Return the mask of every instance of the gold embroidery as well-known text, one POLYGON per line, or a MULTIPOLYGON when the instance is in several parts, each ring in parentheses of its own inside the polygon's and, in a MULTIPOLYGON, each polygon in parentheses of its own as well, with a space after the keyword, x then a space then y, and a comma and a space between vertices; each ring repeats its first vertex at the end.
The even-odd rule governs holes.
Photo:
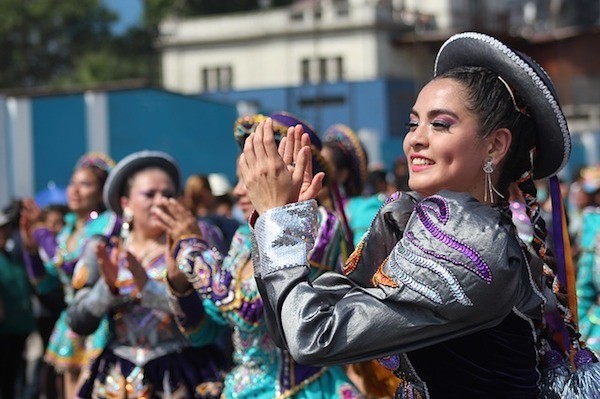
POLYGON ((399 286, 395 281, 385 274, 383 270, 384 265, 387 263, 388 258, 386 258, 379 267, 373 277, 372 280, 373 286, 377 286, 381 285, 389 287, 396 288, 399 286))
MULTIPOLYGON (((313 382, 322 376, 328 368, 323 366, 318 372, 304 380, 299 384, 294 386, 290 389, 285 392, 277 392, 276 399, 282 399, 289 398, 297 393, 309 384, 313 382)), ((277 390, 279 391, 279 386, 277 390)))
POLYGON ((351 274, 356 268, 361 257, 363 248, 364 248, 365 242, 364 240, 359 243, 357 247, 354 251, 348 258, 344 266, 344 274, 347 275, 351 274))

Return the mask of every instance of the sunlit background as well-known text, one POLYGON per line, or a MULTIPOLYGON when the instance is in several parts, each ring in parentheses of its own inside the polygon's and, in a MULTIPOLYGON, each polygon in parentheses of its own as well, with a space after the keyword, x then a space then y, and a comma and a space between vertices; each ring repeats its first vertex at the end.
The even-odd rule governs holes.
POLYGON ((419 88, 431 77, 435 54, 443 41, 456 32, 471 30, 489 33, 540 61, 555 83, 574 138, 573 156, 562 176, 568 180, 579 166, 598 162, 600 143, 600 33, 598 0, 300 0, 226 0, 88 0, 38 1, 2 0, 0 8, 0 204, 44 190, 50 184, 65 187, 76 159, 86 151, 102 151, 117 159, 139 149, 163 149, 180 161, 184 174, 222 172, 235 181, 234 164, 237 149, 232 138, 232 124, 239 115, 287 110, 309 121, 319 133, 334 123, 344 123, 356 130, 368 151, 371 166, 388 169, 400 154, 408 111, 419 88))

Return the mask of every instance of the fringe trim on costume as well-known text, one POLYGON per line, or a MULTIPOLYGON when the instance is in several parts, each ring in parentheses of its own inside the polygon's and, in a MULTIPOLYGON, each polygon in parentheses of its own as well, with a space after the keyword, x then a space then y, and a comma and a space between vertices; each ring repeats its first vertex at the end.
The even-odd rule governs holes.
POLYGON ((600 364, 592 352, 588 349, 582 349, 576 353, 574 360, 576 368, 562 393, 561 399, 597 398, 600 394, 600 364))

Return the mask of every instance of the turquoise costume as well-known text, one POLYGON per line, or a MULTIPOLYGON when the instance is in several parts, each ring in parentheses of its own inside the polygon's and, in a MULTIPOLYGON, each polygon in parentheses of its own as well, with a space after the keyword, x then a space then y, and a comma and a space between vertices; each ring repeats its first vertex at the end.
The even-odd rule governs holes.
POLYGON ((578 307, 579 325, 582 338, 586 343, 589 348, 600 355, 600 208, 587 208, 584 212, 582 217, 581 254, 578 263, 577 287, 578 307))
MULTIPOLYGON (((234 368, 225 378, 224 398, 358 398, 360 394, 347 378, 341 367, 313 367, 301 365, 295 362, 287 351, 278 348, 268 334, 264 314, 263 303, 250 267, 252 248, 250 228, 244 224, 235 234, 227 257, 221 259, 198 238, 187 238, 179 242, 176 251, 178 262, 199 295, 193 293, 198 299, 202 296, 205 311, 213 323, 232 326, 233 330, 234 368)), ((181 303, 183 298, 173 296, 172 301, 182 310, 179 321, 193 341, 203 342, 203 335, 209 323, 204 323, 200 328, 185 322, 190 317, 194 317, 191 309, 185 310, 181 303)), ((311 253, 311 264, 323 266, 338 258, 336 251, 325 250, 311 253)), ((325 217, 321 213, 321 238, 329 240, 334 236, 327 231, 338 232, 337 219, 325 217)), ((313 275, 321 274, 321 268, 312 267, 313 275)))
POLYGON ((349 198, 346 203, 345 208, 346 215, 348 219, 350 229, 352 230, 354 247, 357 247, 368 230, 377 213, 384 203, 386 199, 385 195, 379 194, 368 196, 360 196, 349 198))
MULTIPOLYGON (((75 264, 80 257, 90 237, 98 234, 108 237, 112 235, 118 225, 116 215, 106 212, 89 219, 82 228, 75 251, 68 251, 67 242, 74 232, 77 215, 71 212, 65 216, 65 225, 55 239, 51 232, 44 228, 37 229, 33 234, 39 245, 39 255, 27 254, 25 257, 30 277, 39 293, 44 294, 62 285, 65 295, 65 302, 69 305, 73 299, 74 287, 75 282, 71 281, 75 264)), ((52 365, 59 371, 64 371, 71 368, 77 369, 85 366, 101 352, 107 342, 108 332, 108 325, 105 319, 94 333, 86 337, 77 335, 68 327, 66 319, 66 311, 63 311, 56 323, 46 350, 45 360, 52 365)))

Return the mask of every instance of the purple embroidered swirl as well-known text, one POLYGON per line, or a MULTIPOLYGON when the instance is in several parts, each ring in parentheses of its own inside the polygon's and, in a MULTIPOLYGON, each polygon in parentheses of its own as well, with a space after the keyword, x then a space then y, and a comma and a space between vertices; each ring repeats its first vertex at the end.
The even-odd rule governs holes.
POLYGON ((446 234, 438 228, 427 212, 428 209, 435 215, 439 222, 445 225, 449 219, 449 214, 448 205, 443 197, 436 196, 430 196, 416 206, 417 215, 420 221, 431 235, 445 245, 463 254, 475 265, 475 269, 466 267, 489 284, 492 280, 491 270, 480 254, 476 251, 452 236, 446 234), (425 202, 434 203, 437 207, 431 206, 425 202))
POLYGON ((412 232, 408 232, 404 235, 412 244, 424 253, 431 256, 445 261, 451 263, 455 265, 464 267, 477 275, 488 283, 491 283, 491 276, 482 274, 479 270, 467 263, 456 260, 444 255, 435 252, 426 248, 420 244, 412 232))
MULTIPOLYGON (((448 222, 449 218, 449 209, 447 201, 443 198, 438 196, 430 196, 421 202, 417 204, 416 210, 421 211, 425 216, 424 218, 430 220, 429 216, 425 215, 425 209, 432 211, 436 215, 438 220, 444 225, 448 222), (427 203, 430 202, 437 206, 433 206, 427 203)), ((419 218, 422 222, 424 220, 419 214, 419 218)))

